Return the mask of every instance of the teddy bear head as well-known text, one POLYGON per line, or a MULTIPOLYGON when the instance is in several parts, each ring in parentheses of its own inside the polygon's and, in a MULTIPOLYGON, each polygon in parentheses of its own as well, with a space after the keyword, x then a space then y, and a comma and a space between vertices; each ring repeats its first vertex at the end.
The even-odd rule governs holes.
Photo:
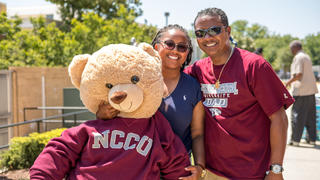
POLYGON ((70 78, 74 86, 79 89, 81 99, 83 103, 91 112, 96 113, 101 102, 108 102, 116 109, 120 111, 118 116, 128 118, 147 118, 152 116, 156 111, 160 105, 164 91, 164 87, 163 78, 161 72, 161 62, 158 54, 148 43, 141 43, 139 47, 122 44, 112 44, 104 47, 91 55, 87 54, 75 56, 68 68, 70 78))

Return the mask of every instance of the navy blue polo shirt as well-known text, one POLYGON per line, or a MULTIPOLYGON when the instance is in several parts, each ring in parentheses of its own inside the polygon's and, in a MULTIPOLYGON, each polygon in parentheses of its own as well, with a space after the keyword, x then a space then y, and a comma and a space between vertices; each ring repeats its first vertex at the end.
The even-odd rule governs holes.
POLYGON ((182 72, 178 83, 174 91, 168 96, 163 99, 161 104, 159 108, 160 112, 166 117, 170 124, 175 134, 178 135, 183 142, 188 152, 190 152, 192 147, 191 129, 190 128, 193 113, 193 109, 200 100, 201 102, 202 94, 201 96, 200 86, 198 82, 192 77, 182 72))

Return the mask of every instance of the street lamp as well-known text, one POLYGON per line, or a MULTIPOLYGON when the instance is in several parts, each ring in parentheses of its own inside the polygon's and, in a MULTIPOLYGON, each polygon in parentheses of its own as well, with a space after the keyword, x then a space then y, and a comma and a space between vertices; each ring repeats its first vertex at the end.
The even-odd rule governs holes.
POLYGON ((170 14, 169 12, 165 12, 164 14, 166 19, 166 27, 168 24, 168 18, 170 14))

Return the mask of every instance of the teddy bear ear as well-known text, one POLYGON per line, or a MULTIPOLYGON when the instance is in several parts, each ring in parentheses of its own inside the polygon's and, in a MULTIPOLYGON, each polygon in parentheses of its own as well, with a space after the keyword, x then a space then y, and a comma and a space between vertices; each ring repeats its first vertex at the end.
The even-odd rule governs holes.
POLYGON ((80 87, 81 77, 84 69, 86 65, 88 60, 91 55, 87 54, 82 54, 84 55, 78 55, 74 56, 74 57, 68 68, 69 75, 71 79, 72 84, 77 88, 79 88, 80 87))
POLYGON ((158 53, 150 44, 143 42, 139 44, 138 47, 142 49, 150 55, 154 57, 160 61, 160 58, 158 53))

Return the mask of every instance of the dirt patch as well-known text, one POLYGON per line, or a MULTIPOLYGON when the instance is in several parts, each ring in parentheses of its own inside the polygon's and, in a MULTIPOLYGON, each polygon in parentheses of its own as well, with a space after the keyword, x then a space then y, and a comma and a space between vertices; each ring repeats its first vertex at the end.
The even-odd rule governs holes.
POLYGON ((29 173, 29 169, 22 169, 20 170, 13 170, 2 173, 0 173, 0 180, 29 180, 30 178, 29 173))

